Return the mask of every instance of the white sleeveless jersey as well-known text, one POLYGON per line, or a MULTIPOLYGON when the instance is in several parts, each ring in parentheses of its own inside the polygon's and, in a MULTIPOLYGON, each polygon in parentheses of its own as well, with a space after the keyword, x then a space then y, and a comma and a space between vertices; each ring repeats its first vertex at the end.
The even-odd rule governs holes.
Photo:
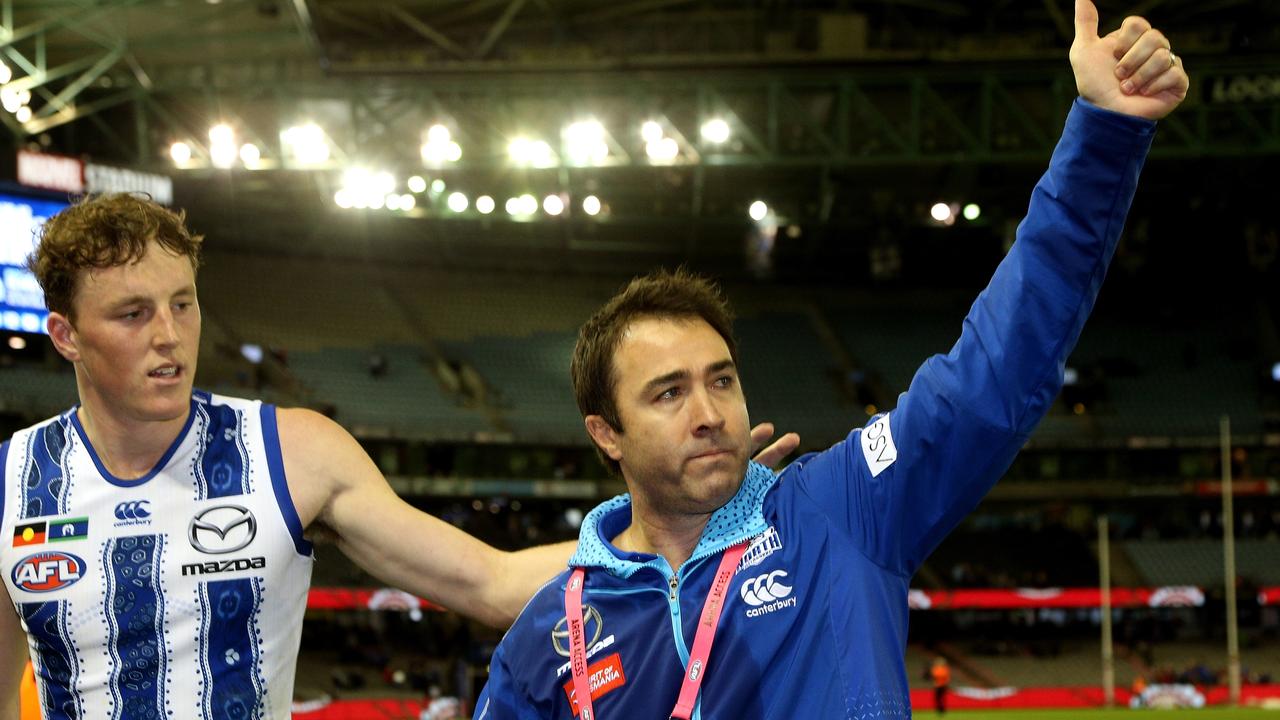
POLYGON ((115 478, 103 466, 73 410, 17 434, 0 448, 0 572, 29 637, 45 719, 288 719, 313 558, 285 481, 274 406, 196 391, 186 427, 151 474, 129 482, 115 478))

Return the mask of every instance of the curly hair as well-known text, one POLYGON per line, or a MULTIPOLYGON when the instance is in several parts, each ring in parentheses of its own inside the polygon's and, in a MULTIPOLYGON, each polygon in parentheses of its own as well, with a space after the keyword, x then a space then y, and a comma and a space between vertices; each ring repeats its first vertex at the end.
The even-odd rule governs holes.
POLYGON ((120 266, 140 260, 153 240, 169 251, 188 258, 194 269, 199 267, 203 236, 191 233, 185 225, 185 212, 169 210, 144 195, 129 193, 112 193, 85 197, 48 220, 40 229, 36 250, 27 258, 27 266, 35 276, 43 291, 48 309, 74 319, 73 303, 82 271, 120 266))
MULTIPOLYGON (((576 399, 582 416, 599 415, 617 432, 623 432, 615 397, 616 379, 614 372, 613 356, 627 328, 639 319, 702 319, 724 339, 734 363, 738 362, 736 341, 732 333, 733 313, 718 287, 713 282, 682 267, 674 271, 662 270, 635 278, 581 326, 571 360, 571 376, 576 399)), ((596 447, 599 457, 614 474, 620 474, 620 465, 596 447)))

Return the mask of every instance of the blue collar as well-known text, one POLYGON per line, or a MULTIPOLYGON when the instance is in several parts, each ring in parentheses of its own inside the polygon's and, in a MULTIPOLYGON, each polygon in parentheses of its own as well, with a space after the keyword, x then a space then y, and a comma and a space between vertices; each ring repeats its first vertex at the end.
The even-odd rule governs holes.
MULTIPOLYGON (((664 558, 648 554, 622 552, 609 542, 631 523, 631 500, 629 494, 622 494, 602 503, 587 514, 581 526, 578 547, 570 561, 570 566, 587 568, 600 567, 621 578, 628 578, 645 566, 670 571, 664 558)), ((691 561, 716 554, 731 546, 765 532, 768 526, 763 514, 763 502, 765 495, 778 479, 773 472, 760 464, 751 462, 739 489, 731 500, 712 514, 691 556, 691 561)))

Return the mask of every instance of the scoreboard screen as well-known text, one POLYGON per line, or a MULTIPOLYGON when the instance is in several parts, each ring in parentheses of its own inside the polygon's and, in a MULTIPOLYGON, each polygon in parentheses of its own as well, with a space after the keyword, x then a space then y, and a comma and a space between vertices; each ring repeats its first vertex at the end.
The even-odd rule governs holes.
POLYGON ((0 193, 0 330, 34 333, 44 333, 48 312, 44 305, 42 292, 34 277, 24 266, 35 245, 36 233, 41 225, 50 217, 69 205, 65 202, 0 193))

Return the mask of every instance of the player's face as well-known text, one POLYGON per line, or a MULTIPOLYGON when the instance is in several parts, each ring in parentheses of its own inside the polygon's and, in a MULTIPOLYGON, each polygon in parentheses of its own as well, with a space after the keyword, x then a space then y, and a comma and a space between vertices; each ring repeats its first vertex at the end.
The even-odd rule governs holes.
POLYGON ((63 316, 50 317, 50 331, 63 355, 76 364, 81 404, 92 412, 106 414, 121 422, 185 420, 189 407, 202 322, 196 296, 195 274, 190 260, 151 242, 142 258, 134 263, 102 269, 82 270, 74 302, 75 322, 70 324, 63 316))
POLYGON ((668 512, 700 514, 709 513, 725 504, 737 492, 745 473, 750 443, 748 414, 738 375, 725 340, 702 319, 642 319, 630 324, 614 354, 615 396, 624 432, 616 436, 618 459, 633 494, 641 495, 655 509, 668 512))

